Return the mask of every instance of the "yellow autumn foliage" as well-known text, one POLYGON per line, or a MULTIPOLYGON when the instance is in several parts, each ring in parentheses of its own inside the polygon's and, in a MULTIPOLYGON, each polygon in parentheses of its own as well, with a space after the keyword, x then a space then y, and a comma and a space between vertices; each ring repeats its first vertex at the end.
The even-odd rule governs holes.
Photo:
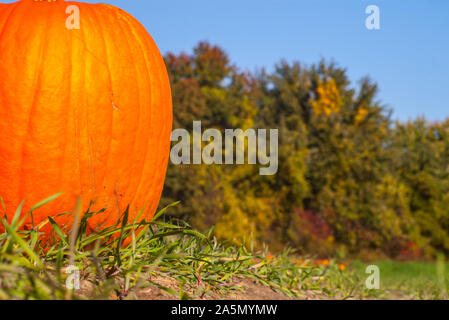
POLYGON ((361 123, 361 122, 365 120, 365 119, 368 114, 368 110, 365 108, 359 108, 355 117, 354 116, 354 121, 356 125, 361 123))
POLYGON ((263 232, 269 228, 275 218, 273 211, 268 200, 263 198, 256 197, 250 193, 243 196, 243 198, 239 197, 238 190, 234 189, 228 184, 224 186, 223 193, 227 195, 224 199, 225 212, 218 218, 215 229, 216 236, 221 239, 226 239, 237 245, 241 245, 245 239, 247 242, 263 238, 263 232))
POLYGON ((327 116, 331 115, 333 113, 339 112, 343 103, 340 93, 336 85, 335 80, 331 78, 330 80, 324 81, 320 80, 317 87, 316 92, 318 96, 316 100, 312 102, 313 111, 317 115, 321 115, 323 114, 327 116))

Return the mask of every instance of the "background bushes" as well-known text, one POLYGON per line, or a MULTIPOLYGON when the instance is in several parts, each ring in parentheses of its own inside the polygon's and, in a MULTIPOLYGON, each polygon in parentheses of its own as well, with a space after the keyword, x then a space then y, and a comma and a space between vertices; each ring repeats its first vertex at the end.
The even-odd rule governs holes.
POLYGON ((253 239, 257 245, 267 244, 272 251, 290 245, 305 253, 312 253, 324 256, 343 251, 355 255, 365 252, 380 252, 388 256, 432 257, 437 251, 449 251, 449 119, 435 124, 420 118, 406 123, 392 122, 389 110, 378 100, 376 83, 365 77, 356 85, 351 84, 344 69, 334 64, 323 61, 311 66, 284 62, 279 63, 271 74, 263 70, 256 73, 243 72, 230 62, 226 54, 221 48, 202 42, 189 54, 167 54, 165 59, 171 79, 174 103, 174 127, 192 130, 192 121, 202 120, 203 128, 216 128, 222 131, 231 128, 279 129, 279 170, 275 176, 260 176, 258 166, 242 165, 211 166, 203 165, 170 165, 161 206, 178 200, 182 203, 173 210, 173 215, 188 220, 198 229, 205 230, 215 225, 215 236, 238 244, 253 239))

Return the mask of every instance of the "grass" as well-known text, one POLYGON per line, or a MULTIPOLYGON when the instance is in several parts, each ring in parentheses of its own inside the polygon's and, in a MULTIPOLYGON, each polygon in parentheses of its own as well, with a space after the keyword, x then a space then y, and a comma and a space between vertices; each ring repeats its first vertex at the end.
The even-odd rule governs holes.
MULTIPOLYGON (((6 232, 0 236, 0 299, 129 299, 136 298, 142 290, 152 286, 180 299, 186 299, 206 297, 212 293, 225 297, 228 292, 241 290, 233 280, 239 277, 250 279, 288 297, 303 297, 305 292, 322 292, 320 286, 322 278, 327 271, 323 268, 308 266, 307 262, 299 264, 293 260, 291 251, 287 250, 275 257, 269 256, 266 251, 255 252, 244 245, 239 247, 229 246, 219 242, 213 235, 213 229, 205 233, 196 232, 184 221, 172 219, 168 222, 163 221, 164 214, 168 207, 158 213, 152 221, 128 222, 128 211, 124 212, 116 225, 95 234, 86 234, 88 219, 99 213, 87 211, 68 235, 64 234, 54 220, 48 218, 53 228, 55 241, 43 251, 38 228, 27 231, 21 230, 20 226, 24 220, 20 205, 11 222, 4 217, 1 222, 4 226, 6 232), (73 265, 78 269, 82 284, 89 284, 87 289, 69 290, 66 283, 73 271, 73 265), (174 279, 178 285, 177 290, 163 285, 155 279, 174 279), (125 239, 131 239, 127 245, 123 245, 125 239)), ((34 207, 27 215, 32 215, 33 210, 54 199, 53 197, 34 207)), ((80 216, 77 208, 73 214, 80 216)))
MULTIPOLYGON (((317 264, 315 260, 299 257, 290 248, 274 256, 263 250, 255 250, 252 243, 236 247, 219 241, 214 237, 213 229, 203 233, 195 232, 186 222, 175 219, 166 219, 165 213, 171 206, 159 211, 152 221, 128 221, 128 211, 124 212, 115 226, 106 229, 99 233, 90 234, 86 233, 88 220, 98 213, 87 211, 75 224, 69 234, 64 234, 54 220, 49 218, 56 241, 43 247, 38 228, 27 231, 20 229, 26 215, 32 215, 34 210, 54 199, 57 195, 37 204, 30 212, 23 214, 21 205, 10 222, 4 217, 0 220, 6 231, 0 235, 0 299, 124 299, 155 298, 147 292, 163 292, 166 298, 185 299, 224 299, 231 294, 238 296, 244 289, 240 284, 242 280, 254 283, 260 288, 267 288, 278 297, 308 299, 393 298, 398 295, 417 298, 439 298, 434 289, 429 291, 423 286, 410 285, 403 287, 399 275, 404 276, 401 272, 395 271, 395 265, 387 262, 378 262, 382 272, 382 283, 395 279, 397 285, 385 290, 367 290, 364 284, 367 275, 363 273, 363 263, 356 263, 345 270, 333 261, 317 264), (80 290, 72 290, 66 283, 72 283, 77 273, 80 279, 80 290)), ((431 274, 431 266, 414 264, 408 275, 431 274)), ((422 278, 423 283, 438 283, 438 278, 422 278)), ((78 204, 73 213, 77 217, 81 216, 78 204)))
POLYGON ((366 267, 369 265, 378 265, 380 278, 380 290, 371 293, 372 296, 389 299, 447 299, 449 290, 449 271, 446 267, 443 257, 440 257, 436 263, 432 262, 421 262, 417 261, 409 262, 381 261, 372 262, 368 264, 357 261, 351 264, 353 271, 356 275, 361 276, 365 274, 366 267))

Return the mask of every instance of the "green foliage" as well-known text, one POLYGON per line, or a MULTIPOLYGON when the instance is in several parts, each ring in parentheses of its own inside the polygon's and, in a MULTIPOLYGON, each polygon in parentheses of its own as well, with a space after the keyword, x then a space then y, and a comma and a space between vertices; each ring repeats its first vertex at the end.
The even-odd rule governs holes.
POLYGON ((378 87, 368 78, 362 79, 356 87, 352 86, 346 74, 346 70, 326 61, 307 67, 297 63, 280 62, 271 74, 263 70, 256 74, 242 72, 231 63, 223 50, 207 43, 200 43, 191 54, 167 54, 166 61, 173 83, 175 127, 190 129, 193 120, 201 120, 204 127, 221 129, 234 128, 279 129, 279 172, 274 176, 259 176, 257 166, 169 166, 163 204, 178 200, 182 201, 175 215, 190 220, 195 227, 205 230, 216 224, 216 236, 240 244, 243 239, 254 239, 259 245, 266 243, 275 250, 290 244, 301 251, 327 255, 344 246, 351 255, 365 250, 380 251, 389 256, 396 257, 406 254, 411 242, 423 255, 431 257, 439 250, 449 251, 449 123, 430 123, 422 119, 405 123, 392 123, 389 111, 377 99, 378 87), (326 230, 326 236, 321 235, 317 230, 326 230))

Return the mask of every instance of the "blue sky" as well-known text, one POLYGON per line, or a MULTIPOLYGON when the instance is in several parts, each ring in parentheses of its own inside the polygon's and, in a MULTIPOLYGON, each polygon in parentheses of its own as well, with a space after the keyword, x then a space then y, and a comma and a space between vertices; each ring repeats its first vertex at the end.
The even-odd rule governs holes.
POLYGON ((445 0, 306 0, 172 0, 168 1, 142 0, 103 0, 131 13, 147 28, 163 53, 185 51, 189 52, 198 41, 207 40, 224 48, 233 62, 243 68, 252 71, 263 66, 269 70, 282 59, 289 61, 297 60, 307 64, 315 63, 322 58, 331 59, 348 69, 348 74, 354 82, 367 74, 380 85, 379 98, 388 106, 394 109, 393 118, 404 120, 422 115, 431 120, 442 120, 449 116, 449 1, 445 0), (365 29, 365 8, 372 3, 380 8, 381 29, 376 31, 365 29))

